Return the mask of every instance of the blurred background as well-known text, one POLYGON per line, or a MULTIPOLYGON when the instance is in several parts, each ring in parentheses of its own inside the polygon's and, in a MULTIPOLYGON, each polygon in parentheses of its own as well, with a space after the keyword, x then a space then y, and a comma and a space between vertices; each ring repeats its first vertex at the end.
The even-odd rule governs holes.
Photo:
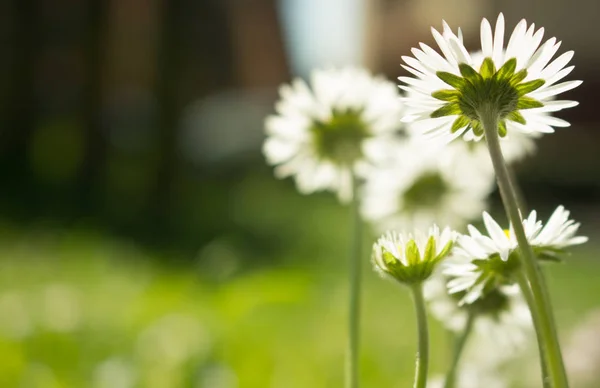
MULTIPOLYGON (((0 387, 187 387, 210 388, 251 387, 342 387, 346 308, 347 210, 331 194, 298 195, 291 180, 275 181, 260 152, 264 117, 272 112, 279 85, 318 66, 363 65, 392 79, 405 74, 399 63, 419 41, 434 45, 429 26, 441 27, 441 19, 462 27, 468 48, 479 48, 479 20, 505 12, 509 31, 523 16, 563 42, 561 51, 576 50, 571 78, 586 81, 565 96, 582 104, 559 115, 573 125, 539 141, 538 153, 516 167, 529 204, 546 217, 558 204, 565 204, 591 241, 567 259, 568 263, 549 268, 549 279, 569 366, 578 387, 595 386, 600 379, 600 260, 600 161, 596 87, 600 89, 600 34, 589 33, 600 21, 600 2, 593 0, 486 0, 8 0, 0 2, 0 371, 0 387)), ((365 262, 364 322, 362 375, 366 387, 408 387, 412 378, 415 336, 411 302, 403 290, 376 277, 365 262)), ((445 371, 448 338, 438 324, 433 326, 433 374, 445 371)), ((533 386, 538 373, 532 348, 530 365, 515 386, 533 386)), ((494 213, 503 216, 497 193, 493 198, 494 213)))

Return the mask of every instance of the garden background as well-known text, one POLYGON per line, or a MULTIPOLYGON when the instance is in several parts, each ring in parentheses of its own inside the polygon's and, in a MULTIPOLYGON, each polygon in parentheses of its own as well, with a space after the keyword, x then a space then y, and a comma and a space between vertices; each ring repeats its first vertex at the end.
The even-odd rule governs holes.
MULTIPOLYGON (((597 106, 600 78, 600 34, 591 33, 600 21, 600 2, 593 0, 500 1, 456 0, 6 0, 0 6, 0 387, 94 387, 301 388, 342 386, 346 328, 348 211, 331 194, 299 195, 291 180, 277 181, 261 155, 264 117, 272 112, 279 85, 318 66, 363 65, 392 79, 404 74, 400 58, 419 42, 432 43, 429 26, 440 27, 442 18, 464 30, 467 47, 476 47, 480 19, 504 12, 510 27, 524 16, 564 42, 561 51, 575 50, 573 78, 585 82, 565 97, 581 103, 559 115, 573 124, 539 140, 537 153, 515 167, 528 204, 546 217, 560 203, 567 207, 590 239, 562 264, 548 266, 549 281, 566 357, 575 387, 596 386, 600 379, 600 118, 597 106)), ((366 250, 361 371, 365 387, 408 387, 412 379, 415 333, 410 297, 396 285, 379 279, 371 270, 366 250)), ((529 387, 538 375, 534 345, 521 363, 520 386, 529 387)), ((450 352, 443 346, 432 348, 433 372, 443 372, 450 352)), ((447 334, 434 323, 432 344, 448 343, 447 334)), ((493 215, 503 216, 497 192, 491 199, 493 215)), ((369 247, 375 236, 365 234, 365 244, 369 247)))

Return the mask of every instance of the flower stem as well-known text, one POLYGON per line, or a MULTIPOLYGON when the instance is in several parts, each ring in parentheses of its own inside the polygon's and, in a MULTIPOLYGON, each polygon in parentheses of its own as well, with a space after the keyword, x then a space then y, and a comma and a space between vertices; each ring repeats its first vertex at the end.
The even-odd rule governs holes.
POLYGON ((417 283, 411 287, 417 320, 418 332, 418 348, 416 356, 416 367, 414 384, 414 388, 426 388, 427 383, 427 379, 429 359, 429 340, 428 325, 426 309, 423 293, 422 283, 417 283))
POLYGON ((531 290, 533 303, 530 307, 532 314, 537 314, 538 319, 534 320, 539 337, 543 342, 543 347, 548 365, 548 372, 555 388, 565 388, 569 386, 563 362, 551 305, 548 293, 545 286, 537 260, 528 242, 523 226, 514 188, 515 182, 511 181, 502 153, 499 140, 498 129, 499 114, 491 104, 482 108, 478 113, 484 128, 485 136, 489 151, 496 175, 500 192, 505 209, 513 228, 519 246, 521 262, 531 290))
POLYGON ((472 329, 473 323, 476 315, 469 313, 467 319, 464 330, 461 334, 456 340, 454 347, 454 352, 452 362, 450 367, 447 373, 445 380, 444 388, 454 388, 456 381, 456 373, 458 369, 459 362, 464 348, 472 329))
MULTIPOLYGON (((535 303, 532 292, 524 272, 519 272, 517 275, 518 282, 527 303, 532 314, 532 319, 536 328, 539 324, 539 319, 537 311, 535 308, 535 303)), ((548 370, 548 364, 543 345, 543 339, 538 331, 536 330, 537 341, 542 372, 542 380, 544 388, 552 388, 551 381, 548 370)))
POLYGON ((347 360, 345 386, 348 388, 358 388, 359 384, 359 336, 360 314, 361 267, 362 245, 362 222, 359 211, 360 204, 359 185, 359 180, 353 175, 352 201, 351 205, 352 219, 352 231, 350 243, 351 247, 349 261, 349 302, 347 360))

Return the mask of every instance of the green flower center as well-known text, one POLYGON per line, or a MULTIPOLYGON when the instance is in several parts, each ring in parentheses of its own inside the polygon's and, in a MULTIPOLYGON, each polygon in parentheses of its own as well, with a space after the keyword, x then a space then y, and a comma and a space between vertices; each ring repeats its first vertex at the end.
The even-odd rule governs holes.
POLYGON ((449 187, 447 183, 438 172, 430 172, 418 178, 408 190, 403 195, 403 201, 407 208, 430 208, 438 205, 445 194, 449 191, 449 187))
POLYGON ((361 144, 363 140, 369 137, 369 133, 366 126, 361 117, 361 111, 351 110, 344 111, 334 111, 331 118, 328 122, 321 122, 315 121, 311 127, 311 131, 316 149, 318 155, 323 159, 328 160, 334 163, 344 165, 350 165, 363 156, 361 144))
POLYGON ((451 129, 453 133, 462 128, 466 127, 478 136, 483 136, 483 128, 481 122, 481 111, 492 108, 499 116, 498 132, 501 137, 506 136, 506 119, 526 125, 526 121, 519 110, 543 107, 542 103, 526 95, 540 88, 546 81, 539 79, 526 82, 521 82, 528 76, 525 69, 515 72, 517 62, 515 58, 509 60, 497 71, 491 58, 485 58, 478 73, 468 64, 459 64, 459 69, 462 77, 446 72, 436 72, 437 76, 443 81, 455 89, 441 90, 432 93, 432 97, 447 103, 432 113, 432 118, 454 115, 460 116, 454 121, 451 129))

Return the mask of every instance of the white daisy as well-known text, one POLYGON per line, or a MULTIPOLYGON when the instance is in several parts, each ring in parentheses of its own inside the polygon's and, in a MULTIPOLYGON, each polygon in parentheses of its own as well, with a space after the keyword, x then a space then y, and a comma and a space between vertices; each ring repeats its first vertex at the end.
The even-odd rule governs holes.
POLYGON ((405 284, 420 283, 430 277, 437 264, 448 255, 453 246, 456 234, 447 227, 441 231, 435 224, 426 234, 418 230, 413 234, 407 235, 391 231, 380 237, 373 246, 372 261, 375 270, 383 276, 387 276, 405 284))
POLYGON ((451 279, 441 274, 436 274, 425 284, 424 295, 433 316, 437 319, 449 330, 456 332, 463 331, 470 313, 476 316, 473 328, 476 336, 490 337, 493 341, 498 341, 498 346, 502 346, 506 349, 510 348, 514 350, 519 347, 525 342, 526 335, 532 328, 532 322, 528 307, 517 285, 508 285, 497 287, 483 297, 471 304, 461 304, 461 294, 449 294, 446 283, 451 279))
MULTIPOLYGON (((455 141, 446 146, 447 151, 441 154, 446 159, 440 162, 455 166, 456 170, 466 171, 473 176, 477 175, 494 187, 495 183, 495 175, 488 149, 484 142, 465 142, 455 141)), ((526 135, 521 132, 514 132, 509 135, 500 139, 500 143, 505 161, 508 163, 514 163, 519 161, 532 154, 535 150, 535 142, 534 140, 537 136, 526 135)))
POLYGON ((494 177, 493 170, 482 170, 481 174, 464 173, 477 161, 471 153, 464 152, 460 153, 448 148, 436 149, 428 149, 407 141, 397 146, 396 160, 385 167, 373 171, 367 176, 361 210, 363 217, 374 225, 377 230, 416 228, 422 230, 435 222, 455 228, 462 227, 468 222, 478 217, 487 205, 487 199, 493 187, 494 177))
POLYGON ((280 90, 281 99, 276 105, 277 115, 266 118, 266 139, 263 150, 268 163, 276 166, 275 173, 278 178, 294 176, 300 193, 309 193, 320 190, 336 191, 342 200, 347 200, 351 195, 352 174, 357 172, 360 166, 366 163, 368 150, 377 150, 377 143, 386 143, 386 135, 391 135, 399 126, 402 108, 397 87, 383 78, 373 77, 365 70, 353 68, 340 69, 316 70, 312 74, 310 88, 303 80, 297 79, 290 85, 283 85, 280 90))
POLYGON ((581 80, 558 83, 573 70, 573 66, 565 67, 574 55, 572 51, 567 52, 550 62, 562 43, 552 38, 541 44, 544 32, 543 27, 536 31, 534 24, 528 26, 525 19, 518 23, 504 48, 504 17, 500 13, 493 34, 491 24, 484 18, 481 24, 481 41, 483 60, 473 57, 464 46, 461 33, 456 36, 444 21, 442 34, 432 28, 432 32, 443 56, 422 42, 419 48, 412 48, 413 57, 405 56, 403 67, 414 76, 398 78, 406 85, 399 86, 408 92, 411 98, 405 100, 410 110, 402 121, 411 122, 418 132, 449 141, 463 135, 466 140, 479 140, 483 135, 481 112, 491 107, 500 117, 498 132, 502 136, 518 131, 526 134, 555 132, 553 127, 567 127, 570 123, 547 114, 578 105, 576 101, 554 100, 557 95, 581 85, 581 80))
POLYGON ((487 294, 471 304, 460 304, 462 294, 449 294, 446 283, 451 279, 438 272, 425 283, 424 292, 431 314, 450 331, 460 333, 465 329, 469 315, 473 315, 472 331, 468 338, 465 350, 465 358, 476 356, 478 364, 492 366, 505 362, 514 357, 516 352, 524 350, 529 344, 528 338, 531 336, 533 328, 530 312, 517 285, 501 286, 492 290, 487 294))
MULTIPOLYGON (((509 230, 503 230, 499 225, 488 213, 483 212, 483 220, 489 236, 484 235, 471 225, 468 226, 469 234, 460 236, 452 258, 445 269, 444 274, 453 278, 448 284, 450 293, 457 293, 466 292, 462 300, 465 303, 472 303, 484 294, 489 287, 493 288, 499 284, 512 283, 514 271, 518 270, 520 263, 517 250, 518 244, 511 226, 509 230)), ((537 214, 535 210, 530 213, 529 217, 522 221, 526 236, 533 250, 539 259, 545 259, 556 260, 558 255, 564 252, 564 248, 586 242, 589 238, 582 236, 575 236, 581 224, 569 219, 569 212, 565 210, 563 206, 558 206, 544 227, 537 219, 537 214)))

